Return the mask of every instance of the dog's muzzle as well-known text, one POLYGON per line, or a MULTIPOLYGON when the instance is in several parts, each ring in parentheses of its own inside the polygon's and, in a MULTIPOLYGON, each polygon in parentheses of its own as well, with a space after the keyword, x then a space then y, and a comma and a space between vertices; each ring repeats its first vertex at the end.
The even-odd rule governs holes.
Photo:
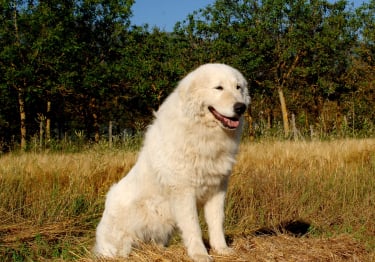
POLYGON ((233 107, 234 112, 236 113, 236 117, 228 117, 221 114, 213 107, 211 106, 208 107, 209 110, 217 120, 221 123, 224 128, 231 129, 236 129, 240 124, 240 117, 246 110, 246 105, 243 103, 235 103, 233 107))

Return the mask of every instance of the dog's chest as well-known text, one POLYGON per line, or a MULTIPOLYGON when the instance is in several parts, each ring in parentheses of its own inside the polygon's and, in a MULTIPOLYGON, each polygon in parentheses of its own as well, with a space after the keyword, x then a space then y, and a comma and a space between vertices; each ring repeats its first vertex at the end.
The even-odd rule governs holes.
POLYGON ((185 158, 185 161, 189 159, 194 160, 190 163, 186 163, 186 166, 189 170, 185 173, 189 175, 189 179, 192 186, 199 190, 204 192, 209 191, 212 187, 216 187, 220 185, 224 179, 225 179, 230 175, 233 165, 235 161, 234 155, 230 154, 225 151, 221 152, 206 152, 202 154, 202 152, 196 152, 195 157, 189 157, 185 158))
POLYGON ((213 186, 207 187, 209 186, 203 186, 205 187, 200 187, 195 189, 195 197, 197 201, 197 205, 200 206, 204 205, 207 201, 209 199, 220 191, 219 186, 213 186))

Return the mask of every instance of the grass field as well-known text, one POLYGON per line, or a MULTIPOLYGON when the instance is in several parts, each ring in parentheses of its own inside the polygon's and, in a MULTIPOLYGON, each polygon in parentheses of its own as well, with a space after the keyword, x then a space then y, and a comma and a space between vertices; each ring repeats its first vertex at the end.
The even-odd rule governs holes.
MULTIPOLYGON (((227 199, 226 218, 226 231, 228 240, 237 252, 233 257, 222 257, 214 255, 215 261, 375 261, 375 139, 343 140, 320 142, 260 142, 243 144, 231 180, 227 199)), ((94 241, 95 228, 103 210, 105 195, 111 184, 118 180, 129 170, 136 160, 136 152, 94 148, 80 153, 13 153, 0 156, 0 261, 24 261, 69 260, 92 261, 90 251, 94 241)), ((169 247, 164 249, 151 245, 143 245, 131 253, 130 261, 190 261, 177 235, 172 240, 169 247)), ((203 232, 206 237, 206 227, 202 221, 203 232)))

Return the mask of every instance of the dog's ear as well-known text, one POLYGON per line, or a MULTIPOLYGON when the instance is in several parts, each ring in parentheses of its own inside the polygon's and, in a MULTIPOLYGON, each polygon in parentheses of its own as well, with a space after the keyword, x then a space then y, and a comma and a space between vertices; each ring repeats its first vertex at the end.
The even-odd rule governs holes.
POLYGON ((242 94, 245 99, 245 103, 248 105, 250 105, 251 101, 251 98, 249 94, 249 89, 246 81, 245 84, 246 82, 245 87, 242 91, 242 94))
POLYGON ((185 101, 188 94, 189 87, 190 85, 188 77, 189 75, 184 78, 178 83, 177 89, 179 96, 179 97, 181 101, 185 101))
POLYGON ((200 96, 197 91, 199 83, 200 83, 194 74, 194 72, 192 72, 180 81, 177 88, 179 96, 181 103, 183 106, 183 110, 186 115, 190 117, 196 117, 203 113, 202 111, 203 103, 200 96))

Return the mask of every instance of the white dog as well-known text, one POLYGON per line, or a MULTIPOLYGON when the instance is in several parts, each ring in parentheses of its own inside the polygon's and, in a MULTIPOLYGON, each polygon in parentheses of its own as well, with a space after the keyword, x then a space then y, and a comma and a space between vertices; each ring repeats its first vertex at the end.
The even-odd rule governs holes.
POLYGON ((250 102, 246 80, 238 70, 223 64, 205 64, 188 74, 155 113, 155 120, 146 133, 143 147, 136 163, 129 173, 109 190, 102 219, 97 227, 95 252, 98 256, 111 257, 127 257, 133 245, 140 241, 153 241, 158 244, 166 245, 173 230, 176 226, 180 231, 189 256, 195 261, 212 261, 203 243, 198 216, 197 207, 203 206, 209 234, 210 246, 219 254, 229 254, 233 251, 226 244, 223 227, 224 217, 224 204, 228 181, 238 148, 242 125, 242 116, 250 102))

